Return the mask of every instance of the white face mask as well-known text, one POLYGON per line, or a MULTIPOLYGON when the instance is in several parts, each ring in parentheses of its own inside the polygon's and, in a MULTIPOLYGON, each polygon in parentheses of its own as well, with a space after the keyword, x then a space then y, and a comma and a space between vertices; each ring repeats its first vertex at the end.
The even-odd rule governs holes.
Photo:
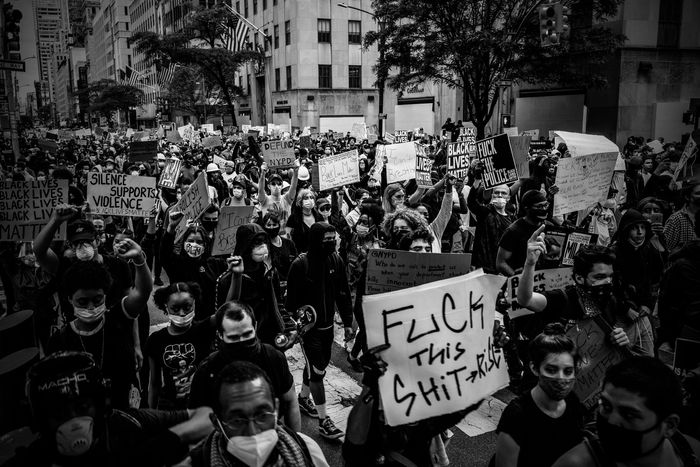
POLYGON ((169 319, 172 324, 177 327, 188 327, 192 322, 195 316, 194 305, 192 311, 184 316, 175 315, 169 313, 168 316, 169 319))
POLYGON ((252 436, 234 436, 228 439, 226 450, 232 455, 250 467, 262 467, 276 446, 279 439, 276 430, 273 428, 262 432, 252 436))
POLYGON ((307 200, 303 200, 302 206, 306 209, 311 209, 314 207, 315 203, 315 201, 311 199, 305 199, 307 200))
POLYGON ((84 261, 88 261, 93 259, 95 255, 95 249, 93 245, 89 243, 82 243, 75 249, 75 253, 78 260, 84 261))
POLYGON ((256 247, 252 250, 251 256, 254 261, 259 263, 263 262, 267 259, 269 255, 269 251, 267 245, 263 244, 256 247))
POLYGON ((243 194, 243 190, 239 188, 233 188, 232 191, 232 195, 235 197, 240 199, 241 198, 243 194))
POLYGON ((185 251, 190 257, 195 258, 201 257, 204 251, 203 246, 193 242, 185 242, 184 247, 185 251))
POLYGON ((507 203, 507 200, 503 198, 492 198, 491 200, 491 204, 495 207, 499 209, 504 209, 507 203))
POLYGON ((101 319, 104 315, 106 311, 106 304, 103 304, 91 309, 74 306, 74 313, 77 318, 82 321, 86 323, 93 323, 101 319))
POLYGON ((91 448, 93 441, 93 428, 94 422, 92 417, 86 416, 81 417, 76 417, 69 420, 58 427, 56 434, 56 440, 57 450, 61 455, 73 457, 83 455, 91 448))

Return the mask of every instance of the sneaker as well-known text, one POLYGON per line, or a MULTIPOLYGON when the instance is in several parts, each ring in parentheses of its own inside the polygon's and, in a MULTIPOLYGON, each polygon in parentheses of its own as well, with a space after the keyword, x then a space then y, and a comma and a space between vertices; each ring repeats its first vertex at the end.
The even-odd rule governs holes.
POLYGON ((334 422, 332 421, 330 417, 327 417, 319 422, 319 434, 324 437, 328 439, 333 440, 340 438, 344 436, 344 432, 335 426, 334 422))
POLYGON ((314 403, 310 397, 304 397, 299 394, 298 399, 299 406, 301 412, 312 418, 318 418, 318 413, 314 403))

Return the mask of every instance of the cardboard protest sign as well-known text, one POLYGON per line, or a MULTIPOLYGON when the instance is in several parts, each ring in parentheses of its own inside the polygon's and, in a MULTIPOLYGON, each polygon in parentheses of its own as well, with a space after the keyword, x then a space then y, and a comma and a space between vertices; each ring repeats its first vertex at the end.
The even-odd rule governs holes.
POLYGON ((419 188, 430 188, 432 185, 431 173, 433 162, 430 158, 425 155, 425 151, 422 145, 416 144, 416 168, 415 179, 419 188))
POLYGON ((264 161, 267 163, 269 169, 284 168, 289 168, 295 166, 294 142, 290 139, 286 140, 268 141, 261 143, 264 161))
POLYGON ((476 271, 471 274, 438 281, 412 288, 363 297, 363 308, 367 333, 367 343, 370 348, 389 343, 390 347, 379 355, 387 364, 386 372, 378 378, 379 391, 387 425, 394 426, 405 424, 462 410, 508 385, 508 376, 505 361, 500 349, 495 348, 492 339, 496 295, 505 278, 476 271))
POLYGON ((498 185, 511 183, 518 180, 518 175, 515 167, 515 163, 510 143, 509 135, 502 134, 477 141, 477 157, 484 165, 484 171, 482 177, 485 189, 493 188, 498 185))
POLYGON ((559 159, 555 183, 559 190, 554 196, 554 208, 553 215, 558 216, 588 208, 606 199, 611 182, 617 158, 617 152, 591 154, 583 156, 563 158, 559 159))
POLYGON ((408 130, 396 130, 394 133, 394 143, 399 144, 397 143, 402 143, 409 142, 411 138, 408 130))
POLYGON ((90 172, 88 176, 87 195, 88 204, 92 213, 106 215, 142 217, 149 217, 158 197, 155 177, 148 177, 111 173, 90 172))
POLYGON ((53 154, 57 151, 58 147, 58 143, 54 140, 48 139, 41 139, 38 141, 38 145, 41 150, 47 151, 53 154))
POLYGON ((224 168, 227 161, 227 160, 219 156, 215 155, 213 157, 213 163, 217 165, 220 169, 223 169, 224 168))
POLYGON ((470 158, 474 157, 476 153, 476 128, 472 126, 466 127, 460 127, 459 130, 458 141, 463 141, 468 143, 468 151, 470 158))
POLYGON ((212 251, 212 256, 223 255, 227 255, 233 253, 236 241, 236 232, 239 226, 245 224, 249 223, 255 206, 224 206, 221 209, 217 226, 214 235, 214 241, 212 251))
MULTIPOLYGON (((68 203, 68 180, 49 179, 41 181, 19 181, 0 183, 0 241, 33 241, 50 218, 56 205, 68 203)), ((53 240, 66 240, 66 222, 62 224, 53 240)))
POLYGON ((194 135, 194 130, 193 125, 189 124, 177 128, 177 131, 181 138, 186 141, 190 141, 193 139, 194 135))
POLYGON ((320 190, 327 190, 333 188, 358 182, 360 181, 359 166, 359 156, 357 150, 354 150, 325 157, 318 160, 318 173, 319 171, 318 181, 320 190))
POLYGON ((528 161, 531 137, 529 135, 509 137, 512 152, 516 167, 516 172, 520 178, 529 178, 530 174, 529 169, 529 159, 528 161))
POLYGON ((525 130, 520 134, 523 136, 529 136, 534 140, 538 140, 539 138, 539 133, 540 133, 539 129, 534 129, 532 130, 525 130))
MULTIPOLYGON (((557 290, 573 284, 572 268, 566 267, 567 268, 544 269, 535 271, 533 283, 533 291, 541 293, 545 291, 557 290)), ((505 297, 510 305, 508 316, 513 319, 525 315, 533 314, 534 312, 520 306, 517 301, 517 288, 520 282, 521 274, 508 277, 504 293, 505 297)))
POLYGON ((204 213, 211 203, 205 172, 201 172, 195 181, 182 196, 176 205, 172 208, 172 212, 182 212, 183 216, 176 228, 175 237, 175 241, 178 241, 186 231, 188 220, 196 220, 204 213))
POLYGON ((368 252, 367 265, 367 276, 365 293, 369 295, 403 289, 458 276, 468 274, 471 263, 471 254, 433 253, 416 253, 407 251, 378 249, 373 249, 368 252))
POLYGON ((598 235, 584 232, 568 232, 564 245, 563 252, 560 262, 560 266, 573 266, 574 262, 574 257, 582 246, 595 245, 598 239, 598 235))
POLYGON ((129 159, 132 161, 149 161, 156 158, 157 153, 158 141, 135 141, 130 143, 129 150, 129 159))
POLYGON ((147 141, 149 140, 151 136, 150 132, 146 131, 138 131, 140 132, 135 132, 132 136, 132 141, 147 141))
POLYGON ((580 366, 576 374, 576 382, 574 391, 584 406, 588 409, 595 407, 598 402, 598 397, 602 389, 601 383, 607 369, 622 360, 622 354, 610 343, 606 332, 592 319, 587 319, 578 322, 567 331, 566 335, 572 339, 576 345, 580 359, 580 366))
POLYGON ((390 133, 385 133, 384 138, 386 142, 390 144, 394 144, 395 143, 395 139, 393 135, 390 133))
POLYGON ((687 140, 686 146, 676 167, 672 178, 673 182, 676 182, 681 171, 688 161, 697 150, 697 144, 692 134, 687 140))
POLYGON ((415 178, 416 161, 416 152, 415 143, 411 142, 407 142, 389 145, 386 145, 382 148, 387 158, 386 171, 387 183, 394 183, 415 178))
POLYGON ((375 124, 367 126, 367 139, 369 144, 372 144, 376 142, 378 138, 378 125, 375 124))
POLYGON ((214 131, 214 125, 210 123, 206 123, 208 124, 203 124, 200 126, 201 130, 202 130, 208 133, 213 133, 214 131))
POLYGON ((518 127, 505 127, 507 128, 503 128, 503 133, 509 136, 518 136, 519 134, 518 127))
POLYGON ((223 144, 220 136, 210 136, 203 138, 201 141, 203 148, 210 148, 221 147, 223 144))
POLYGON ((613 142, 604 136, 560 131, 553 131, 555 136, 559 138, 566 143, 568 150, 573 157, 581 156, 590 154, 607 153, 619 153, 619 147, 613 142))
POLYGON ((462 180, 466 178, 470 167, 470 153, 469 149, 470 143, 463 141, 447 144, 447 173, 448 173, 458 179, 462 180))
POLYGON ((349 136, 355 138, 357 142, 367 139, 367 128, 365 122, 361 123, 354 123, 349 136))
POLYGON ((183 139, 178 131, 171 131, 167 132, 166 140, 171 143, 175 143, 176 144, 182 141, 183 141, 183 139))
POLYGON ((180 175, 182 167, 182 161, 178 159, 167 159, 166 163, 160 178, 158 185, 159 187, 168 188, 172 189, 176 187, 178 179, 180 175))
POLYGON ((314 144, 312 140, 310 135, 304 135, 299 138, 299 142, 300 148, 313 148, 314 144))

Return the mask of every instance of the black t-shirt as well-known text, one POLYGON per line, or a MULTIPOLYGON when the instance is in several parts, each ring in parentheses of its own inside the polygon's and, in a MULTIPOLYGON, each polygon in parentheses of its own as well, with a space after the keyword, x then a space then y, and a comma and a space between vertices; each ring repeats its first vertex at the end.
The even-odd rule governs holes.
POLYGON ((562 455, 581 441, 584 416, 584 410, 578 399, 573 392, 566 398, 567 405, 564 413, 558 418, 553 418, 542 412, 536 405, 529 390, 526 393, 515 399, 507 406, 502 415, 497 428, 498 432, 509 434, 520 447, 517 466, 522 467, 545 467, 550 466, 562 455))
POLYGON ((526 259, 527 251, 527 241, 539 226, 532 224, 523 218, 519 218, 507 228, 500 240, 499 247, 511 252, 512 254, 507 263, 514 271, 523 267, 526 259))
POLYGON ((273 265, 277 269, 281 282, 287 282, 287 277, 291 264, 297 255, 297 251, 293 242, 287 238, 281 237, 282 244, 278 247, 271 243, 271 256, 273 265))
POLYGON ((134 345, 132 332, 133 318, 129 317, 124 310, 122 302, 108 309, 101 324, 93 331, 86 333, 77 330, 74 320, 68 323, 49 339, 47 354, 59 351, 82 351, 90 353, 98 366, 102 369, 103 375, 111 380, 112 405, 116 408, 128 409, 128 398, 131 384, 135 382, 135 370, 134 345))
POLYGON ((271 381, 276 397, 280 397, 289 391, 294 385, 293 377, 289 369, 287 361, 283 353, 268 344, 261 343, 259 352, 247 358, 226 357, 220 350, 214 353, 204 360, 195 374, 191 386, 188 408, 194 408, 205 406, 212 407, 218 396, 215 390, 217 376, 224 367, 233 361, 240 360, 245 360, 257 365, 265 370, 271 381))
POLYGON ((210 353, 214 335, 214 329, 210 320, 205 320, 195 324, 183 334, 175 335, 170 333, 168 327, 159 330, 149 336, 146 345, 145 355, 154 360, 162 382, 162 386, 159 395, 158 408, 164 409, 179 408, 186 408, 187 401, 193 377, 198 366, 210 353))

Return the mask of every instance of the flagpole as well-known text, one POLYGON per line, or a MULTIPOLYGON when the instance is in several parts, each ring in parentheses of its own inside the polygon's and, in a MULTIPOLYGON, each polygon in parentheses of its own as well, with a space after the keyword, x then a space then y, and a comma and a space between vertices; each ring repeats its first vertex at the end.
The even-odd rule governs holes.
POLYGON ((260 28, 256 26, 248 20, 228 4, 224 4, 231 12, 232 13, 245 22, 262 35, 264 39, 269 40, 270 36, 264 33, 260 28))

